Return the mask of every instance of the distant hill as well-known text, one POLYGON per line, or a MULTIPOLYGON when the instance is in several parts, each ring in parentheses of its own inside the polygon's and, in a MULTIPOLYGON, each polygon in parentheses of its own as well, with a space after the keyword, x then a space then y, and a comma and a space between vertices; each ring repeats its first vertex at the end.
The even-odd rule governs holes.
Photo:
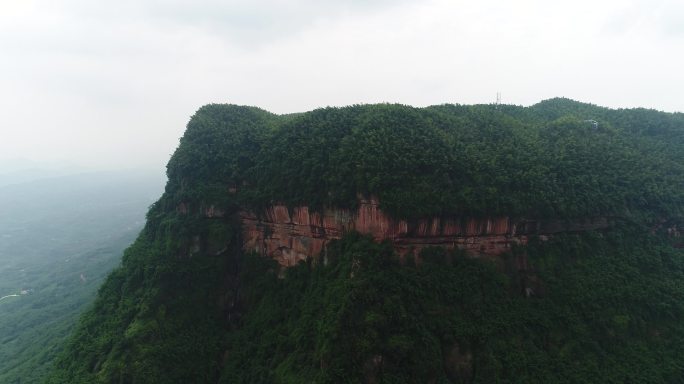
POLYGON ((20 158, 0 158, 0 188, 7 185, 18 184, 43 179, 72 175, 86 172, 85 168, 67 164, 62 162, 56 163, 46 163, 20 158))

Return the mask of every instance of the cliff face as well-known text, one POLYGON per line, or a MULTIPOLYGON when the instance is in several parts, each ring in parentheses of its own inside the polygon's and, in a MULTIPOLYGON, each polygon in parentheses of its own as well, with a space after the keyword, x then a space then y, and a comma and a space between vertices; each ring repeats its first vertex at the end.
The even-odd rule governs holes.
MULTIPOLYGON (((323 253, 329 241, 341 238, 345 232, 356 231, 371 236, 377 241, 389 240, 401 257, 411 253, 416 254, 423 248, 430 246, 440 246, 449 249, 463 249, 472 256, 494 257, 509 251, 514 244, 526 245, 530 236, 537 235, 543 239, 555 233, 583 231, 606 228, 611 225, 610 220, 602 217, 575 221, 562 221, 515 219, 508 217, 464 218, 433 218, 411 221, 393 219, 381 210, 377 199, 360 199, 357 210, 353 211, 342 209, 325 209, 322 213, 312 211, 306 206, 299 206, 289 210, 285 205, 275 205, 259 213, 244 211, 240 212, 243 229, 244 248, 275 259, 283 266, 295 266, 298 262, 323 253)), ((207 216, 216 215, 212 210, 207 216)))

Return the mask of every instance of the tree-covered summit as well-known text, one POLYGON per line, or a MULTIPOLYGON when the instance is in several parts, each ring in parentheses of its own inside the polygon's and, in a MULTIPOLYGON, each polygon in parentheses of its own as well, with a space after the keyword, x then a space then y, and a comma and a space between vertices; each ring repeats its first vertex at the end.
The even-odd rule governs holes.
POLYGON ((276 115, 257 108, 215 104, 204 106, 192 117, 179 147, 168 165, 169 189, 174 201, 196 201, 212 190, 219 196, 229 188, 237 188, 239 204, 259 207, 278 202, 294 205, 354 207, 358 194, 378 196, 384 209, 394 215, 406 218, 440 215, 500 215, 567 218, 602 215, 659 218, 681 215, 684 202, 684 156, 679 149, 684 145, 684 115, 641 109, 614 110, 564 99, 550 99, 529 107, 505 105, 443 105, 420 108, 392 104, 360 105, 338 108, 325 108, 293 115, 276 115))

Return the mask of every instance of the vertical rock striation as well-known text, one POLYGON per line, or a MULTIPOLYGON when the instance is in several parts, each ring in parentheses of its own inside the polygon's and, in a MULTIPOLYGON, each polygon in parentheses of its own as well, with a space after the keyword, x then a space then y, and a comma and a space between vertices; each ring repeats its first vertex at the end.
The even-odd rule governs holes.
POLYGON ((321 212, 312 211, 306 205, 290 209, 283 205, 274 205, 259 213, 244 211, 240 212, 243 229, 244 248, 275 259, 283 266, 292 266, 303 260, 317 255, 324 251, 328 242, 342 237, 345 232, 354 231, 371 236, 377 241, 389 240, 402 257, 409 253, 416 253, 427 246, 440 246, 449 249, 463 249, 472 256, 497 256, 510 250, 514 244, 526 244, 530 235, 538 235, 543 238, 555 233, 601 229, 611 225, 610 220, 602 217, 575 221, 513 219, 509 217, 483 217, 479 218, 437 217, 409 221, 393 219, 381 210, 377 198, 361 199, 355 211, 332 208, 325 209, 321 212))

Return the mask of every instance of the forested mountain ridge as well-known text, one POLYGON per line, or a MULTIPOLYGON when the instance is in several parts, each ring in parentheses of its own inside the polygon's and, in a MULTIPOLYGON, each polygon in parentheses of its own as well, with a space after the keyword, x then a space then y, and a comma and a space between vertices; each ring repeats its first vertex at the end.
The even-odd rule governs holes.
POLYGON ((445 105, 422 108, 385 104, 320 109, 307 113, 278 116, 254 107, 209 104, 196 112, 167 167, 168 181, 164 195, 149 209, 146 226, 133 246, 125 252, 122 265, 109 276, 56 366, 50 382, 152 382, 616 382, 678 382, 684 374, 684 327, 679 320, 684 314, 684 253, 674 246, 684 207, 684 116, 640 109, 614 110, 563 99, 551 99, 527 108, 502 105, 445 105), (574 221, 590 217, 614 217, 615 225, 595 231, 554 235, 548 242, 533 235, 528 243, 502 255, 499 264, 467 257, 457 249, 424 248, 417 258, 400 261, 390 245, 351 233, 326 248, 326 263, 304 262, 282 274, 271 260, 244 251, 239 211, 261 212, 276 204, 322 212, 327 208, 356 209, 361 198, 376 197, 383 212, 398 220, 418 220, 428 217, 508 217, 574 221), (528 267, 514 262, 523 254, 528 267))
POLYGON ((192 200, 193 189, 231 183, 239 188, 238 201, 255 207, 276 202, 317 206, 355 206, 358 194, 378 196, 385 210, 401 217, 459 214, 497 214, 545 217, 576 217, 601 213, 620 215, 635 213, 671 215, 681 213, 681 168, 684 115, 644 110, 613 110, 562 99, 553 99, 528 107, 482 105, 476 106, 445 105, 421 108, 385 104, 321 109, 300 115, 277 116, 258 109, 226 105, 208 105, 199 110, 189 124, 181 145, 168 164, 168 172, 173 192, 192 200), (186 182, 185 189, 174 184, 186 182))

